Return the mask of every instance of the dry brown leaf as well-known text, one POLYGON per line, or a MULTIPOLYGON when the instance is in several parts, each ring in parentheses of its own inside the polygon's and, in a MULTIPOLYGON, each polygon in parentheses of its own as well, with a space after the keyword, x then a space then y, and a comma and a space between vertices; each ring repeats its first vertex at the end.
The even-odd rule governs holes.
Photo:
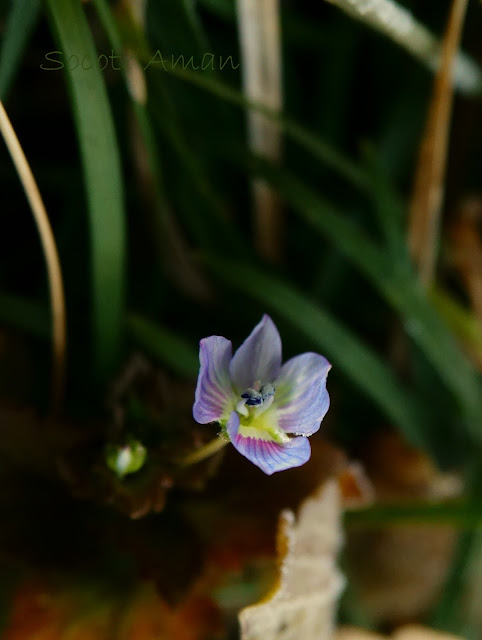
POLYGON ((376 622, 386 624, 403 623, 425 614, 435 603, 450 567, 457 537, 455 530, 448 526, 439 526, 403 525, 350 533, 347 546, 347 559, 352 584, 357 594, 360 605, 376 622))
POLYGON ((239 615, 242 640, 318 640, 330 637, 333 629, 335 605, 343 585, 343 579, 335 563, 335 558, 342 541, 341 522, 341 498, 339 486, 336 480, 328 480, 314 495, 303 502, 296 517, 292 511, 282 511, 278 538, 279 570, 278 583, 271 594, 262 603, 244 608, 239 615))
POLYGON ((219 612, 215 604, 202 593, 202 589, 194 588, 180 606, 171 606, 161 597, 152 583, 139 583, 130 595, 112 593, 108 591, 90 592, 88 586, 81 587, 70 584, 54 584, 38 580, 18 586, 2 636, 3 640, 200 640, 221 638, 224 634, 219 612))
MULTIPOLYGON (((457 537, 457 531, 451 526, 422 526, 418 524, 400 524, 396 526, 373 526, 349 531, 346 554, 347 564, 351 583, 363 607, 373 619, 381 623, 400 625, 424 614, 434 603, 446 577, 453 554, 457 537)), ((460 478, 454 474, 440 472, 434 463, 426 454, 407 443, 398 433, 384 431, 367 440, 366 448, 361 457, 374 485, 378 501, 387 504, 418 500, 441 500, 459 495, 463 487, 460 478)))

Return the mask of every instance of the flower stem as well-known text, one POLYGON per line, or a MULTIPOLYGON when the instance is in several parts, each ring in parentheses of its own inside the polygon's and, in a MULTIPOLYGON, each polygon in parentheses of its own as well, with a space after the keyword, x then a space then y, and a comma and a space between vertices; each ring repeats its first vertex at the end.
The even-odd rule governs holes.
POLYGON ((182 466, 189 466, 197 463, 211 456, 228 444, 229 440, 220 435, 184 458, 181 461, 182 466))

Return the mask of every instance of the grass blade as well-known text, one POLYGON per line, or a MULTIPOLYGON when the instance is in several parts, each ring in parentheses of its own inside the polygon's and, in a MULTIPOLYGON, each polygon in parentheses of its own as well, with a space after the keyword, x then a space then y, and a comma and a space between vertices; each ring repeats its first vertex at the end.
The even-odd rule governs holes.
POLYGON ((0 51, 0 100, 5 101, 7 95, 16 73, 26 46, 35 25, 40 9, 40 0, 15 0, 11 5, 3 38, 0 51))
POLYGON ((125 275, 125 226, 120 158, 109 103, 103 78, 95 63, 97 56, 91 33, 80 3, 76 0, 47 0, 47 6, 64 59, 80 55, 93 66, 88 71, 67 69, 67 77, 75 124, 82 157, 89 214, 91 241, 93 316, 93 352, 94 374, 97 382, 103 382, 112 372, 120 355, 123 326, 125 275))
POLYGON ((398 263, 394 264, 389 253, 385 253, 365 234, 344 218, 341 213, 286 171, 259 161, 257 165, 267 179, 271 180, 285 199, 307 223, 332 242, 342 254, 359 268, 384 297, 402 317, 406 331, 423 351, 459 403, 466 417, 467 429, 476 441, 482 442, 482 431, 480 427, 481 409, 481 391, 478 376, 466 357, 458 348, 453 337, 430 304, 416 280, 416 275, 398 263))
POLYGON ((357 164, 320 138, 312 131, 303 127, 296 122, 284 116, 277 111, 255 101, 246 99, 240 92, 219 81, 188 70, 173 69, 168 71, 189 82, 229 102, 247 110, 253 110, 278 123, 284 134, 310 153, 328 167, 336 172, 355 187, 364 191, 368 188, 368 178, 365 171, 357 164))
POLYGON ((428 293, 430 299, 432 303, 458 340, 461 345, 468 356, 481 372, 482 370, 482 324, 476 314, 465 308, 442 288, 433 287, 428 293))
POLYGON ((479 503, 471 501, 450 502, 423 502, 384 504, 378 504, 362 509, 345 512, 345 521, 348 526, 361 527, 367 527, 402 524, 414 524, 440 526, 452 525, 460 528, 471 527, 480 527, 482 523, 482 509, 479 503))
MULTIPOLYGON (((189 248, 169 205, 163 177, 161 160, 147 105, 147 92, 144 73, 140 65, 128 49, 127 51, 130 61, 126 68, 121 70, 132 100, 132 105, 136 128, 134 152, 138 157, 136 164, 138 178, 142 186, 142 194, 147 204, 145 208, 156 251, 162 266, 168 270, 172 278, 182 289, 197 298, 203 298, 210 294, 203 277, 193 263, 189 248), (136 68, 135 76, 131 71, 136 68), (134 87, 143 87, 140 91, 134 87), (140 95, 144 99, 137 99, 140 95)), ((125 49, 116 21, 106 0, 93 0, 100 20, 110 42, 111 48, 120 55, 125 49)), ((132 28, 138 28, 136 23, 132 28)), ((175 129, 171 125, 170 130, 175 129)))
MULTIPOLYGON (((285 135, 310 153, 328 167, 337 173, 356 188, 365 191, 369 188, 369 177, 364 169, 340 152, 334 147, 323 140, 312 131, 301 126, 296 122, 284 116, 278 111, 256 101, 249 100, 238 90, 205 73, 200 73, 184 68, 178 64, 170 64, 168 59, 162 67, 165 72, 193 85, 213 96, 239 107, 247 111, 255 111, 278 125, 285 135)), ((143 38, 134 38, 130 45, 141 62, 153 73, 158 73, 159 68, 152 64, 152 60, 156 57, 150 52, 146 52, 146 46, 143 38)))
POLYGON ((154 3, 148 3, 147 10, 147 21, 150 29, 153 33, 157 47, 165 52, 169 52, 177 56, 183 54, 187 60, 191 55, 197 55, 209 50, 209 45, 196 11, 196 3, 191 0, 179 0, 175 2, 168 0, 158 0, 154 3))

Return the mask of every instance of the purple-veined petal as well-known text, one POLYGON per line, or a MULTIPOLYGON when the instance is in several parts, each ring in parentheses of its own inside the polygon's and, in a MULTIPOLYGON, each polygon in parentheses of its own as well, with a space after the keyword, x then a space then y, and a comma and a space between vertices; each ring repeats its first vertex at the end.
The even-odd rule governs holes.
POLYGON ((234 355, 230 367, 231 378, 238 391, 241 392, 252 386, 254 382, 259 380, 265 383, 269 383, 276 379, 280 371, 281 363, 281 340, 277 329, 270 317, 265 314, 260 322, 254 329, 250 335, 238 349, 234 355))
POLYGON ((275 399, 278 411, 277 416, 279 425, 285 432, 308 436, 316 432, 329 407, 330 401, 328 392, 326 388, 326 381, 331 365, 323 356, 313 353, 306 353, 295 357, 288 361, 282 366, 279 377, 275 384, 277 389, 275 399))
POLYGON ((303 436, 292 438, 286 443, 280 444, 275 442, 242 436, 239 432, 240 418, 238 414, 233 411, 227 424, 227 431, 232 443, 239 453, 240 453, 268 475, 281 471, 300 466, 309 460, 311 453, 311 449, 310 444, 307 438, 303 436))
POLYGON ((193 407, 193 417, 199 423, 204 424, 219 420, 229 409, 229 405, 233 403, 233 392, 229 374, 229 366, 232 355, 232 343, 222 336, 211 336, 200 341, 200 368, 195 395, 195 401, 193 407))

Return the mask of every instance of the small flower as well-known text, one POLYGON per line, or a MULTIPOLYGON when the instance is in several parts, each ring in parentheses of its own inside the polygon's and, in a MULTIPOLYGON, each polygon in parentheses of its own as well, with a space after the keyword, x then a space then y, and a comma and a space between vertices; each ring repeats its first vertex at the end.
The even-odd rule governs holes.
POLYGON ((232 342, 221 336, 210 336, 200 341, 200 367, 193 409, 194 420, 202 424, 218 422, 236 449, 268 475, 304 464, 310 458, 311 448, 307 437, 316 432, 329 407, 329 397, 326 387, 326 381, 331 365, 323 356, 313 353, 301 354, 281 365, 281 340, 276 326, 268 315, 264 315, 261 321, 232 357, 232 342))

